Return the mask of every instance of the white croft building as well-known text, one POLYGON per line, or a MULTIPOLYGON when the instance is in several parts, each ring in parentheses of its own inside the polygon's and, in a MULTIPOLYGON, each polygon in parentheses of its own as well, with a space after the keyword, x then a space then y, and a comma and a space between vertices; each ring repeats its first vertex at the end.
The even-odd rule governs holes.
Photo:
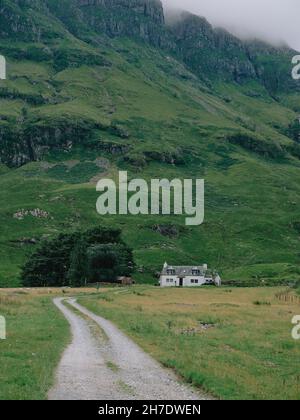
POLYGON ((217 274, 213 274, 208 270, 208 266, 205 264, 201 266, 171 266, 165 263, 163 269, 161 273, 159 282, 161 287, 195 287, 205 285, 212 285, 221 286, 221 277, 217 274))

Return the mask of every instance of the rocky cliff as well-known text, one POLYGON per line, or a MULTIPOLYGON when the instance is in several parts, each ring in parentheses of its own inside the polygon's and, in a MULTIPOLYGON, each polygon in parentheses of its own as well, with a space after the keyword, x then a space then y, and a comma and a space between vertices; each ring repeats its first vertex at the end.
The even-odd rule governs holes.
POLYGON ((247 78, 255 78, 256 74, 253 64, 247 55, 246 48, 242 42, 224 30, 214 30, 212 26, 203 18, 186 13, 184 13, 176 23, 170 26, 172 32, 176 40, 178 55, 190 68, 200 76, 233 80, 240 82, 247 78))
POLYGON ((163 37, 164 15, 162 5, 159 0, 78 0, 77 3, 82 13, 84 21, 99 34, 105 34, 112 37, 121 36, 138 37, 153 45, 160 46, 164 43, 163 37))
POLYGON ((273 100, 282 91, 290 91, 296 87, 290 76, 289 66, 293 52, 286 48, 277 49, 260 42, 244 42, 222 29, 214 29, 205 19, 188 13, 182 13, 173 23, 165 22, 164 12, 160 0, 60 0, 0 0, 0 52, 13 60, 26 60, 34 64, 39 63, 46 66, 51 75, 37 87, 37 79, 29 74, 21 80, 15 75, 16 85, 12 80, 0 88, 0 99, 17 101, 29 110, 28 128, 20 127, 19 116, 2 117, 0 121, 1 162, 10 165, 20 166, 29 161, 42 158, 43 153, 58 147, 64 150, 72 144, 82 144, 84 137, 89 137, 86 131, 93 130, 92 125, 85 123, 86 119, 75 118, 78 131, 68 113, 62 120, 56 117, 51 120, 43 115, 37 125, 35 114, 35 107, 65 103, 66 111, 74 98, 74 92, 67 90, 63 92, 61 80, 53 80, 59 72, 84 66, 95 66, 103 72, 112 65, 109 57, 114 48, 125 62, 142 68, 143 62, 139 56, 134 56, 125 48, 112 47, 111 39, 122 42, 124 38, 149 48, 172 64, 160 63, 165 72, 174 72, 174 67, 183 67, 178 73, 202 82, 210 89, 218 82, 242 84, 255 81, 268 91, 273 100), (73 135, 78 140, 70 142, 73 135), (187 76, 188 71, 193 72, 187 76))
POLYGON ((60 0, 16 0, 12 1, 2 0, 0 12, 0 39, 13 39, 37 43, 46 42, 48 49, 59 40, 68 37, 68 32, 84 40, 92 42, 93 38, 98 37, 127 37, 141 40, 153 46, 158 47, 173 54, 182 61, 199 77, 203 79, 218 79, 242 83, 247 80, 254 79, 259 80, 271 91, 275 94, 280 86, 289 87, 292 83, 288 66, 290 57, 294 53, 287 48, 276 49, 265 44, 257 42, 243 42, 226 31, 221 29, 215 29, 203 18, 184 12, 172 23, 166 25, 163 8, 160 0, 60 0))
POLYGON ((186 63, 192 71, 202 78, 212 80, 233 81, 237 83, 241 83, 252 80, 257 80, 261 82, 274 97, 281 90, 299 88, 293 81, 290 76, 290 59, 296 53, 287 47, 276 48, 259 41, 242 41, 237 38, 225 30, 219 28, 215 29, 203 18, 193 15, 189 13, 183 12, 177 19, 170 22, 169 27, 175 39, 176 45, 176 52, 182 61, 186 63))
POLYGON ((99 8, 104 13, 112 14, 116 19, 116 17, 120 11, 122 16, 126 16, 126 10, 128 11, 127 16, 130 17, 130 15, 135 14, 140 17, 148 18, 155 23, 162 25, 164 24, 164 14, 162 5, 160 0, 77 0, 77 4, 80 8, 84 9, 91 8, 94 13, 99 8))

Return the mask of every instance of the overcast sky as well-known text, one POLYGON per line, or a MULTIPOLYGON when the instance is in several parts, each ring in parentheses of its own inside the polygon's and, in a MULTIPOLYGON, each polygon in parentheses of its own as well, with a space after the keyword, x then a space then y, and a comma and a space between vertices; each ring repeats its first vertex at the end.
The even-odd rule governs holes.
POLYGON ((284 41, 294 48, 300 51, 300 0, 162 0, 165 6, 172 7, 181 8, 206 17, 214 26, 223 26, 240 36, 248 37, 254 36, 265 39, 274 43, 284 41))

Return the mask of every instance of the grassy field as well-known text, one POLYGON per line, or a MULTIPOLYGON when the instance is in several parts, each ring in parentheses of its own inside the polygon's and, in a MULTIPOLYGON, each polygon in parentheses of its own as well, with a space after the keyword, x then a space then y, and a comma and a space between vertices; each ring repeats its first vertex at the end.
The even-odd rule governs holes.
POLYGON ((165 365, 172 368, 187 381, 201 387, 222 399, 300 399, 300 343, 291 338, 292 316, 300 313, 299 304, 281 301, 274 296, 283 288, 231 289, 227 288, 194 290, 182 289, 163 290, 153 287, 139 286, 129 289, 116 289, 103 291, 92 296, 82 297, 79 302, 93 311, 113 321, 148 352, 165 365))
MULTIPOLYGON (((103 289, 99 292, 90 289, 66 290, 64 296, 78 296, 80 303, 96 313, 110 319, 154 357, 165 365, 172 368, 187 381, 208 391, 217 398, 226 399, 300 399, 300 343, 291 339, 292 317, 300 313, 299 303, 279 300, 276 296, 283 288, 226 288, 180 289, 165 290, 147 286, 136 286, 132 288, 103 289)), ((54 373, 62 352, 70 339, 68 324, 52 303, 52 298, 63 293, 58 289, 33 290, 21 289, 3 289, 0 293, 0 314, 7 318, 7 340, 0 342, 1 385, 0 390, 0 400, 11 399, 45 399, 53 381, 54 373)))
POLYGON ((9 289, 0 291, 0 315, 5 316, 7 325, 7 340, 0 340, 0 363, 1 367, 0 376, 0 400, 20 400, 45 399, 49 388, 53 382, 55 368, 65 347, 70 339, 68 323, 59 312, 52 303, 52 299, 58 291, 54 290, 48 291, 41 290, 31 291, 9 289))

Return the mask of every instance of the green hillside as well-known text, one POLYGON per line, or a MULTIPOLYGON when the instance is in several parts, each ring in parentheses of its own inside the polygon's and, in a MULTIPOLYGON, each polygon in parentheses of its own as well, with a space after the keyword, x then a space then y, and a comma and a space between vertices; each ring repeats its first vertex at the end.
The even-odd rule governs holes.
POLYGON ((142 282, 155 282, 154 274, 166 260, 175 264, 206 263, 219 270, 225 280, 258 285, 290 282, 300 277, 300 170, 300 126, 297 120, 300 106, 297 96, 300 84, 291 79, 291 60, 295 52, 284 47, 277 49, 259 42, 242 42, 223 30, 215 30, 202 18, 184 14, 176 23, 165 22, 159 0, 105 0, 100 3, 70 0, 1 0, 0 23, 0 53, 6 57, 8 79, 0 82, 0 244, 0 287, 19 285, 20 266, 42 238, 64 232, 102 224, 121 228, 126 242, 133 247, 137 266, 136 278, 142 282), (101 218, 96 212, 96 183, 102 176, 116 179, 119 169, 128 171, 131 177, 154 178, 204 178, 206 185, 206 210, 205 223, 198 227, 186 227, 182 216, 108 216, 101 218), (36 217, 29 212, 35 209, 43 210, 36 217))

